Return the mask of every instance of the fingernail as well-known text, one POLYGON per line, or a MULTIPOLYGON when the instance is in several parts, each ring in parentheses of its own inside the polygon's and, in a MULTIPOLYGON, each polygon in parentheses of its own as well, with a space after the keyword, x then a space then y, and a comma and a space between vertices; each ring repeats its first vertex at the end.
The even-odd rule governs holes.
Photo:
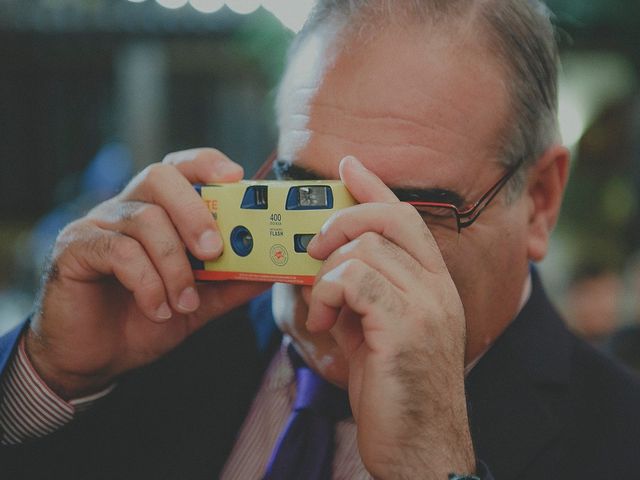
POLYGON ((216 174, 222 177, 229 175, 234 175, 243 172, 243 168, 235 163, 224 162, 217 165, 215 171, 216 169, 216 174))
POLYGON ((219 234, 215 231, 211 230, 206 230, 200 237, 199 242, 199 246, 203 253, 208 254, 215 254, 219 252, 222 247, 222 241, 219 234))
POLYGON ((316 241, 317 235, 314 235, 307 245, 307 252, 309 249, 313 249, 315 244, 318 242, 316 241))
POLYGON ((365 167, 363 165, 355 156, 350 155, 345 157, 344 157, 343 161, 349 163, 351 163, 354 167, 365 170, 365 167))
POLYGON ((355 170, 365 171, 365 167, 361 163, 356 157, 350 155, 345 157, 341 161, 339 165, 339 170, 340 178, 344 180, 344 170, 350 163, 355 170))
POLYGON ((187 287, 181 294, 178 300, 178 307, 182 310, 189 312, 195 311, 199 305, 199 297, 196 291, 193 287, 187 287))
POLYGON ((167 320, 171 318, 172 317, 172 313, 170 308, 166 302, 165 302, 161 304, 161 306, 157 309, 156 313, 156 317, 160 320, 167 320))

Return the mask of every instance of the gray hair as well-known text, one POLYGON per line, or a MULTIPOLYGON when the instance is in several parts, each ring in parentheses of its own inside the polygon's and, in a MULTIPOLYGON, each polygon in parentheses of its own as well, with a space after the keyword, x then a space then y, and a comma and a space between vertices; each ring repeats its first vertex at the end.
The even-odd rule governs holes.
POLYGON ((509 186, 511 199, 521 191, 526 175, 526 167, 530 166, 552 145, 560 141, 557 113, 558 109, 558 84, 559 54, 550 12, 540 0, 318 0, 310 17, 291 48, 290 55, 294 56, 297 48, 308 35, 321 27, 331 23, 344 26, 346 32, 360 36, 373 35, 387 24, 394 22, 424 23, 432 26, 457 20, 471 19, 470 24, 478 28, 486 34, 492 51, 505 70, 505 81, 510 94, 512 110, 500 142, 500 161, 507 169, 523 159, 524 167, 512 179, 509 186))

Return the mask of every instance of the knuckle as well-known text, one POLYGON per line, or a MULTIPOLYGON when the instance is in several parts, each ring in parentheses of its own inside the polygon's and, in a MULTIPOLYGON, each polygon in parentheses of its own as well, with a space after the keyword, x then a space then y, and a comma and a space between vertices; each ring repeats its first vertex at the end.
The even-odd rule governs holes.
POLYGON ((396 204, 393 205, 398 209, 398 212, 403 216, 410 216, 415 217, 417 214, 416 208, 406 202, 398 202, 396 206, 396 204))
POLYGON ((107 236, 104 240, 105 245, 104 252, 109 253, 115 262, 129 263, 140 257, 141 253, 141 246, 134 239, 117 234, 109 236, 107 236))
POLYGON ((160 257, 166 259, 174 256, 179 253, 183 252, 183 247, 179 242, 172 240, 166 240, 159 243, 159 253, 160 257))
POLYGON ((173 166, 167 164, 155 163, 145 168, 142 173, 143 182, 148 184, 155 185, 163 182, 174 168, 173 166))
POLYGON ((347 209, 342 209, 335 212, 331 215, 329 217, 325 222, 320 233, 324 233, 335 226, 340 224, 347 214, 347 209))
POLYGON ((380 249, 386 254, 391 256, 393 259, 397 260, 398 258, 403 256, 398 246, 390 240, 385 237, 381 235, 377 235, 376 241, 375 248, 380 249))
POLYGON ((381 280, 374 270, 368 270, 363 272, 362 273, 361 280, 358 285, 357 296, 363 299, 368 303, 372 304, 377 303, 379 299, 384 295, 385 285, 381 280))
POLYGON ((181 206, 185 213, 194 217, 193 220, 206 219, 212 218, 211 214, 207 208, 206 204, 200 196, 193 189, 193 194, 185 195, 182 201, 181 206))
POLYGON ((162 285, 160 279, 156 273, 156 272, 149 268, 144 268, 138 273, 137 284, 141 292, 146 295, 152 295, 160 293, 160 289, 162 285))
POLYGON ((69 256, 73 257, 74 250, 83 244, 83 239, 87 237, 88 226, 82 220, 77 220, 64 227, 59 233, 52 248, 46 257, 43 270, 44 276, 46 280, 57 278, 61 268, 64 268, 64 258, 69 256))
POLYGON ((133 215, 130 220, 138 222, 143 225, 148 226, 159 226, 163 224, 167 217, 166 213, 160 206, 153 204, 138 203, 133 210, 133 215))
POLYGON ((382 235, 371 231, 361 234, 354 242, 359 258, 371 258, 374 256, 384 255, 386 257, 390 257, 394 258, 398 255, 396 251, 397 248, 395 244, 382 235))
POLYGON ((83 220, 77 220, 67 225, 59 232, 55 242, 57 246, 58 245, 68 245, 76 241, 79 236, 86 228, 84 224, 83 220))
POLYGON ((344 274, 345 280, 349 283, 354 282, 366 275, 365 271, 367 268, 365 263, 361 260, 357 258, 352 258, 344 261, 344 274))
POLYGON ((98 219, 104 217, 108 217, 118 203, 118 197, 116 196, 97 205, 88 211, 85 218, 92 219, 98 219))
POLYGON ((117 208, 117 218, 121 221, 128 223, 134 221, 136 215, 140 209, 142 204, 140 202, 128 201, 120 204, 117 208))
POLYGON ((104 234, 92 224, 82 219, 69 224, 58 234, 50 255, 52 260, 57 261, 67 254, 87 249, 92 252, 95 248, 95 244, 104 234))
POLYGON ((175 163, 177 159, 178 159, 181 153, 182 152, 170 152, 164 156, 161 162, 161 164, 171 164, 175 163))
POLYGON ((382 245, 385 239, 380 235, 374 232, 368 231, 359 236, 359 240, 363 245, 373 247, 373 248, 378 247, 382 245))
POLYGON ((198 150, 196 157, 197 159, 214 160, 223 160, 227 158, 220 150, 213 148, 209 147, 205 147, 198 150))

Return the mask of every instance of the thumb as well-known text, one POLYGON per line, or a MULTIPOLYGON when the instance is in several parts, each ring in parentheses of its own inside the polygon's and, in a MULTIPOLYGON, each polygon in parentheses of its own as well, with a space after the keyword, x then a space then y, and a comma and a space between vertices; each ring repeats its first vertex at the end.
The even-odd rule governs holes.
POLYGON ((346 156, 340 163, 339 168, 340 178, 356 201, 359 203, 378 202, 390 203, 399 201, 395 194, 372 172, 365 167, 355 156, 346 156))

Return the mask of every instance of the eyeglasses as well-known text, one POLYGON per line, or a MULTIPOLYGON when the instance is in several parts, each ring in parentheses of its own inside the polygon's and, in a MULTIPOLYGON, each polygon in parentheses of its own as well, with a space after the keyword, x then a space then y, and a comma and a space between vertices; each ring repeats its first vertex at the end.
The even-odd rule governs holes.
MULTIPOLYGON (((405 202, 415 207, 429 227, 440 226, 457 229, 458 234, 463 229, 471 226, 521 167, 524 162, 524 157, 511 166, 506 172, 495 184, 474 203, 464 207, 460 207, 449 201, 444 200, 458 195, 444 190, 429 190, 429 200, 425 199, 425 190, 391 189, 401 202, 405 202), (433 201, 434 196, 443 196, 443 201, 433 201)), ((314 180, 319 179, 313 173, 284 161, 278 159, 275 151, 260 168, 253 178, 258 179, 263 179, 273 170, 278 178, 297 180, 314 180)))
POLYGON ((451 224, 454 219, 458 234, 463 229, 471 226, 519 169, 525 160, 521 159, 506 171, 506 172, 496 183, 473 204, 461 208, 451 203, 434 201, 426 201, 421 199, 416 195, 409 191, 392 189, 400 201, 408 203, 416 208, 421 214, 427 225, 442 224, 444 225, 451 224))

